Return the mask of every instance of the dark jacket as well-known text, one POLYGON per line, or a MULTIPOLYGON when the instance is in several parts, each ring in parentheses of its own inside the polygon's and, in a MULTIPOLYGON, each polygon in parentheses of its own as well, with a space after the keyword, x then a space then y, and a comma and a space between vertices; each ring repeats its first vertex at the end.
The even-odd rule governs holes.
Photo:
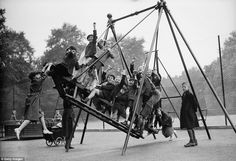
POLYGON ((159 124, 160 122, 160 126, 165 127, 172 127, 172 118, 166 113, 162 111, 161 112, 162 116, 161 114, 161 117, 159 124))
POLYGON ((161 81, 161 75, 160 74, 156 74, 152 72, 151 79, 153 83, 156 87, 160 87, 161 81))
POLYGON ((115 99, 115 103, 118 103, 123 106, 127 107, 128 101, 128 92, 123 93, 119 92, 116 96, 115 99))
POLYGON ((124 75, 122 75, 122 78, 119 84, 115 85, 110 95, 111 95, 111 99, 113 100, 119 92, 123 86, 124 85, 125 85, 126 76, 124 75))
POLYGON ((42 90, 42 84, 46 78, 47 76, 42 72, 31 72, 29 75, 30 80, 31 78, 30 93, 40 93, 42 90), (42 76, 40 78, 36 80, 34 79, 35 75, 36 75, 39 74, 42 76))
POLYGON ((103 85, 98 88, 100 89, 102 93, 102 97, 107 100, 110 101, 111 101, 112 97, 111 99, 111 93, 115 86, 115 85, 111 83, 107 83, 106 85, 103 85))
POLYGON ((128 89, 128 107, 130 107, 132 109, 134 105, 134 102, 136 98, 138 93, 138 89, 136 85, 132 85, 134 86, 129 86, 128 89))
POLYGON ((55 87, 58 91, 60 96, 63 98, 65 96, 65 92, 71 95, 73 95, 74 85, 74 83, 68 80, 71 80, 72 75, 69 73, 68 68, 66 64, 62 62, 62 63, 57 64, 52 66, 50 70, 49 74, 52 78, 54 82, 55 86, 55 87))
POLYGON ((96 30, 93 30, 93 41, 92 42, 88 42, 90 43, 86 46, 85 53, 85 57, 87 58, 91 57, 92 58, 95 56, 96 52, 96 46, 97 38, 97 34, 96 30))

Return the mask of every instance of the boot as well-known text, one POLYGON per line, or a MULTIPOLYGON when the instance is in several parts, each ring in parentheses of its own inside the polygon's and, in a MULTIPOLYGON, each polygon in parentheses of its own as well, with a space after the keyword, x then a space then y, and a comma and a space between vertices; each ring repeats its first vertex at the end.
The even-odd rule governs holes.
POLYGON ((195 143, 194 142, 190 142, 185 145, 183 146, 186 147, 191 147, 195 146, 195 143))
POLYGON ((192 130, 193 134, 193 140, 195 144, 194 146, 197 146, 198 144, 195 134, 194 130, 192 130))
POLYGON ((75 148, 71 146, 69 142, 69 139, 66 139, 65 147, 67 153, 68 151, 68 149, 73 149, 75 148))
POLYGON ((68 147, 68 139, 66 137, 65 148, 67 153, 68 151, 69 148, 68 147))
POLYGON ((143 132, 144 132, 145 123, 146 123, 144 119, 145 118, 140 119, 142 120, 140 127, 140 135, 144 138, 143 132))
POLYGON ((194 138, 193 133, 193 131, 192 130, 188 130, 187 129, 190 140, 188 144, 187 142, 186 146, 185 144, 184 147, 190 147, 195 146, 194 138))

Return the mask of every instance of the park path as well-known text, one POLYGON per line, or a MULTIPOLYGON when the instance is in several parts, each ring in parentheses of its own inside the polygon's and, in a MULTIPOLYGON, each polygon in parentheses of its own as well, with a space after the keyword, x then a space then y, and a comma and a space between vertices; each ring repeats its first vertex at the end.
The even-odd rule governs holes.
POLYGON ((125 133, 115 131, 99 132, 87 132, 83 144, 79 144, 82 132, 76 132, 71 144, 76 148, 66 153, 63 145, 55 147, 47 147, 44 139, 27 140, 19 141, 0 141, 1 151, 1 157, 23 157, 27 161, 43 161, 47 160, 54 161, 145 161, 217 161, 225 160, 230 161, 234 161, 236 157, 236 135, 232 129, 210 129, 210 133, 213 140, 209 140, 205 131, 206 130, 197 130, 196 133, 198 140, 199 146, 188 148, 184 148, 183 146, 188 140, 186 131, 177 130, 178 138, 171 141, 163 137, 161 133, 158 134, 155 141, 151 135, 144 139, 140 139, 130 138, 126 153, 123 157, 121 154, 125 138, 125 133))

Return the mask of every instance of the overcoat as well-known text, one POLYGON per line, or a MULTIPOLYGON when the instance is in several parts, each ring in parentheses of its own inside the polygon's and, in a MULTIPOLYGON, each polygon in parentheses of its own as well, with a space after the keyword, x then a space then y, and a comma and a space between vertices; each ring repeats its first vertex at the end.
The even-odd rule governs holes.
POLYGON ((193 94, 188 91, 185 91, 182 96, 182 101, 180 115, 180 128, 183 129, 191 129, 195 127, 199 127, 199 125, 196 113, 197 111, 197 103, 193 95, 193 94))

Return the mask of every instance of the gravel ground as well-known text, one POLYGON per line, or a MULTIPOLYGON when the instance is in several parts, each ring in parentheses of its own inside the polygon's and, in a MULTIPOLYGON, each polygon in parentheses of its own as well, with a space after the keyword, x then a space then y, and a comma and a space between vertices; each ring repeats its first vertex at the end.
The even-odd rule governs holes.
POLYGON ((106 132, 86 132, 85 136, 84 143, 80 145, 81 132, 76 132, 71 144, 76 148, 65 153, 64 145, 60 145, 56 147, 48 147, 45 143, 45 139, 23 140, 19 141, 15 140, 11 141, 0 141, 1 153, 1 161, 5 156, 5 160, 11 157, 17 157, 12 159, 20 159, 26 161, 44 161, 48 160, 53 161, 233 161, 236 157, 236 133, 231 129, 211 129, 210 132, 212 138, 210 141, 208 138, 205 130, 197 130, 196 133, 199 145, 195 147, 185 148, 183 145, 188 142, 187 131, 177 130, 178 138, 174 138, 171 142, 168 138, 164 138, 160 132, 156 137, 158 138, 155 141, 152 135, 151 135, 144 139, 137 139, 130 137, 128 146, 125 155, 121 155, 122 149, 125 141, 126 133, 114 131, 106 132))

